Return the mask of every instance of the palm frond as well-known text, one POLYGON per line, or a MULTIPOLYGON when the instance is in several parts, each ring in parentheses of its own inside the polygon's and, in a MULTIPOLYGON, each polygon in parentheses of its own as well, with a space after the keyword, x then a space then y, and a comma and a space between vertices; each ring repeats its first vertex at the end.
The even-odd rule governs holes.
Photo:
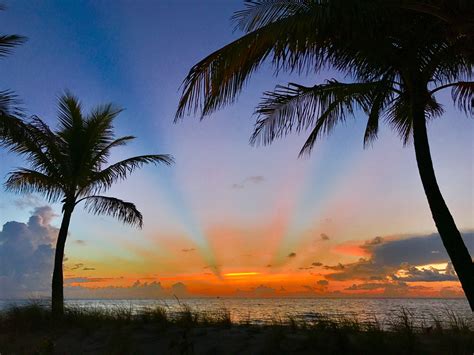
POLYGON ((324 84, 307 87, 291 83, 286 87, 278 86, 275 91, 266 93, 264 98, 255 111, 258 116, 255 130, 251 138, 251 144, 269 144, 274 140, 295 131, 299 132, 310 129, 312 131, 301 152, 309 153, 317 137, 322 134, 329 134, 337 123, 344 120, 348 115, 352 115, 358 109, 367 111, 370 106, 373 92, 378 86, 379 82, 359 83, 342 83, 331 79, 324 84))
POLYGON ((21 102, 13 92, 8 90, 0 91, 0 145, 5 146, 22 140, 24 136, 24 122, 22 118, 24 114, 22 109, 20 106, 21 102))
POLYGON ((245 9, 235 12, 232 18, 236 25, 236 29, 246 32, 250 32, 274 22, 295 14, 300 11, 308 10, 310 5, 315 2, 308 0, 262 0, 258 1, 254 0, 246 0, 244 3, 245 9))
MULTIPOLYGON (((413 116, 412 105, 408 97, 408 94, 404 92, 399 94, 387 105, 385 118, 387 122, 397 133, 402 140, 403 144, 406 145, 409 143, 412 136, 413 128, 413 116)), ((425 106, 425 115, 426 119, 432 119, 440 116, 443 112, 442 106, 436 101, 434 97, 430 97, 425 106)))
POLYGON ((21 107, 22 102, 14 92, 10 90, 4 90, 0 92, 0 116, 5 116, 24 117, 24 111, 21 107))
POLYGON ((396 49, 381 31, 373 29, 394 26, 392 16, 395 9, 383 7, 384 11, 380 11, 382 1, 354 0, 350 1, 342 0, 309 0, 294 1, 260 0, 247 3, 247 8, 237 13, 234 17, 243 29, 251 32, 216 51, 192 67, 183 83, 183 90, 174 121, 187 114, 200 112, 203 117, 233 102, 253 73, 267 61, 274 67, 276 75, 280 70, 313 73, 327 66, 354 76, 359 81, 369 81, 387 71, 390 66, 387 59, 396 49))
POLYGON ((126 179, 133 171, 147 164, 160 164, 171 165, 174 160, 170 155, 144 155, 142 156, 138 156, 126 159, 111 165, 101 171, 92 174, 88 183, 84 188, 85 190, 92 189, 97 193, 98 192, 106 190, 112 186, 112 184, 118 181, 126 179))
POLYGON ((386 109, 394 100, 394 96, 401 92, 394 87, 393 74, 388 73, 381 81, 378 85, 378 87, 373 90, 373 96, 370 100, 370 108, 365 112, 368 114, 368 118, 364 136, 364 147, 366 147, 377 139, 380 118, 383 116, 386 109))
POLYGON ((51 202, 58 202, 64 194, 61 184, 55 179, 51 177, 34 170, 23 168, 9 173, 8 177, 5 183, 5 187, 7 190, 19 193, 39 193, 46 197, 47 200, 51 202))
POLYGON ((175 121, 187 114, 200 111, 203 117, 226 105, 233 103, 235 99, 251 76, 266 60, 270 60, 276 71, 284 69, 290 71, 307 69, 312 71, 316 71, 325 65, 328 57, 335 56, 338 49, 332 46, 327 33, 315 31, 317 19, 312 12, 298 12, 292 16, 281 19, 251 32, 211 54, 192 67, 183 83, 183 89, 177 112, 175 117, 175 121))
POLYGON ((466 114, 474 117, 474 82, 459 82, 453 84, 452 91, 452 98, 454 102, 460 110, 466 113, 466 114))
POLYGON ((84 121, 82 115, 82 105, 78 98, 68 91, 67 91, 58 98, 58 109, 59 131, 64 135, 71 130, 74 126, 78 127, 82 127, 84 121))
POLYGON ((85 209, 89 212, 98 215, 105 215, 110 216, 119 220, 126 224, 140 228, 142 228, 143 222, 143 218, 141 214, 133 203, 123 201, 117 198, 102 196, 88 196, 77 202, 85 201, 85 209))
POLYGON ((11 118, 3 118, 3 121, 10 126, 5 128, 5 135, 1 144, 12 152, 21 155, 29 162, 31 169, 47 175, 59 179, 61 175, 60 172, 63 168, 62 159, 62 154, 58 148, 58 139, 45 123, 39 117, 32 117, 30 122, 10 117, 11 118))
POLYGON ((109 103, 105 105, 101 105, 95 108, 90 114, 86 120, 85 128, 86 134, 93 145, 96 151, 101 150, 115 139, 113 128, 113 120, 124 110, 109 103))
POLYGON ((101 165, 106 163, 111 153, 111 149, 116 147, 123 146, 127 144, 133 140, 137 138, 133 136, 125 136, 112 140, 108 145, 104 146, 101 150, 97 151, 93 157, 92 157, 90 166, 97 170, 101 165))
POLYGON ((15 47, 20 45, 26 42, 27 38, 23 36, 17 35, 0 35, 0 58, 9 55, 15 47))

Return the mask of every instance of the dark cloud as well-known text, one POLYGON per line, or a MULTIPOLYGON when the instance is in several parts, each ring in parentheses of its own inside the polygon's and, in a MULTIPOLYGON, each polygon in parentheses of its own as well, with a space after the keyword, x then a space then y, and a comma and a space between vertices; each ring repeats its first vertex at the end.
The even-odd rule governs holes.
POLYGON ((381 289, 385 288, 386 284, 380 283, 366 283, 362 284, 354 284, 351 286, 345 289, 346 290, 354 291, 357 290, 372 290, 381 289))
POLYGON ((0 233, 0 298, 27 298, 33 296, 43 296, 49 294, 53 266, 54 250, 53 246, 59 230, 50 224, 55 215, 50 206, 36 207, 27 223, 12 221, 5 223, 0 233))
MULTIPOLYGON (((166 297, 170 297, 174 294, 171 289, 163 287, 160 282, 156 281, 150 282, 150 283, 137 281, 129 287, 118 287, 114 286, 91 288, 80 285, 71 286, 66 284, 65 287, 65 297, 83 299, 81 298, 114 299, 149 299, 166 297)), ((187 297, 188 295, 181 294, 180 297, 187 297)))
POLYGON ((86 245, 86 241, 82 240, 78 239, 80 240, 75 240, 74 243, 78 245, 82 246, 86 245))
POLYGON ((290 252, 292 253, 289 253, 287 257, 289 258, 293 258, 296 257, 296 253, 294 252, 290 252))
MULTIPOLYGON (((345 269, 346 266, 341 263, 337 263, 339 264, 333 266, 327 265, 324 266, 325 269, 330 270, 341 270, 345 269)), ((360 259, 360 261, 363 260, 365 259, 360 259)), ((350 265, 349 263, 348 265, 350 265)))
MULTIPOLYGON (((385 239, 381 237, 377 237, 365 242, 360 248, 364 249, 370 256, 366 258, 362 258, 356 262, 331 266, 325 266, 325 269, 336 271, 325 276, 327 279, 340 281, 356 279, 369 281, 384 280, 390 280, 408 282, 422 281, 426 282, 443 281, 456 281, 457 279, 450 262, 445 270, 438 270, 434 268, 427 268, 421 269, 414 266, 442 263, 447 263, 449 259, 438 234, 429 234, 431 235, 407 237, 400 239, 385 239), (401 275, 395 275, 399 270, 403 271, 401 275)), ((465 232, 463 236, 465 242, 472 255, 474 249, 474 232, 465 232)), ((397 283, 397 291, 402 286, 397 283)))
POLYGON ((327 234, 323 233, 321 233, 320 236, 321 240, 325 241, 330 240, 330 238, 327 234))
POLYGON ((259 184, 264 182, 265 180, 264 176, 259 176, 250 176, 244 179, 242 182, 238 183, 234 183, 231 187, 234 189, 242 189, 249 185, 250 184, 259 184))
POLYGON ((315 267, 318 267, 324 265, 320 262, 313 262, 311 265, 315 267))
POLYGON ((413 266, 407 266, 405 270, 405 275, 402 277, 392 276, 393 279, 397 279, 402 280, 406 282, 412 282, 421 281, 426 282, 449 281, 457 281, 458 279, 455 273, 451 263, 449 263, 443 273, 439 270, 432 267, 428 268, 424 268, 420 269, 413 266))
POLYGON ((86 271, 97 270, 95 268, 91 267, 84 267, 83 270, 86 271))
POLYGON ((76 263, 78 264, 75 264, 71 266, 70 266, 66 269, 71 270, 76 270, 83 267, 85 265, 81 263, 76 263))
POLYGON ((181 251, 186 253, 188 252, 192 252, 196 250, 195 248, 184 248, 186 249, 182 249, 181 251))
POLYGON ((65 284, 82 283, 92 283, 99 282, 115 280, 112 278, 103 278, 97 277, 99 278, 81 277, 69 277, 71 278, 66 278, 64 281, 65 284))
POLYGON ((330 270, 336 271, 336 272, 326 275, 327 279, 338 281, 342 281, 356 279, 361 279, 370 280, 374 276, 378 277, 381 275, 393 274, 396 270, 393 269, 393 268, 382 265, 376 264, 371 260, 369 260, 362 258, 357 262, 345 264, 340 264, 333 266, 325 266, 325 269, 330 270))
MULTIPOLYGON (((390 240, 385 240, 378 236, 362 247, 371 252, 374 262, 386 265, 398 266, 403 263, 414 265, 423 265, 447 262, 449 258, 440 238, 439 234, 435 233, 430 235, 420 236, 406 237, 402 239, 390 240)), ((474 231, 462 233, 465 244, 472 255, 474 252, 474 231)))
POLYGON ((417 293, 415 292, 430 289, 423 286, 411 286, 405 282, 401 281, 395 281, 397 282, 375 283, 370 283, 354 284, 344 290, 351 291, 365 291, 382 290, 382 295, 386 297, 405 297, 411 293, 417 293))

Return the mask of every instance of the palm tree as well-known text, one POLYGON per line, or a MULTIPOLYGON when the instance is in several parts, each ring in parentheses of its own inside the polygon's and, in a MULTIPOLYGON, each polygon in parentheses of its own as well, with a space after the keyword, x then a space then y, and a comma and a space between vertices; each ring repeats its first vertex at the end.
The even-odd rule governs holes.
POLYGON ((246 32, 244 36, 216 51, 192 67, 184 82, 183 91, 176 116, 176 120, 188 113, 200 111, 203 117, 234 101, 253 72, 269 59, 278 72, 282 70, 313 73, 323 68, 331 67, 346 74, 351 80, 347 82, 332 80, 309 87, 291 83, 266 93, 256 110, 257 120, 251 144, 267 144, 292 132, 310 131, 300 154, 310 153, 318 137, 330 133, 337 124, 356 112, 365 112, 368 117, 364 141, 365 145, 376 139, 380 120, 384 120, 396 130, 406 144, 413 140, 418 168, 434 221, 461 283, 472 310, 474 311, 474 265, 460 233, 439 189, 432 162, 425 122, 442 114, 443 109, 436 99, 436 93, 450 87, 455 104, 470 117, 474 115, 473 57, 465 53, 471 40, 466 36, 446 36, 445 28, 436 17, 398 7, 386 6, 383 1, 369 0, 296 0, 292 1, 263 0, 246 2, 246 8, 234 15, 238 27, 246 32))
POLYGON ((105 167, 113 148, 126 145, 136 137, 131 136, 115 137, 113 129, 113 121, 122 110, 110 104, 99 106, 88 115, 84 115, 80 101, 68 92, 59 98, 58 113, 59 124, 57 130, 52 130, 37 116, 23 126, 23 134, 6 137, 5 143, 12 151, 25 157, 30 166, 10 172, 5 185, 7 190, 23 193, 41 193, 51 202, 61 202, 63 215, 56 246, 54 268, 52 280, 52 310, 55 315, 63 315, 63 264, 64 250, 72 214, 76 206, 82 203, 87 211, 96 214, 109 215, 127 224, 141 228, 143 222, 142 215, 133 203, 123 201, 114 197, 104 196, 100 194, 109 189, 113 183, 124 179, 135 170, 146 164, 164 164, 169 165, 174 161, 170 155, 146 155, 131 157, 105 167))

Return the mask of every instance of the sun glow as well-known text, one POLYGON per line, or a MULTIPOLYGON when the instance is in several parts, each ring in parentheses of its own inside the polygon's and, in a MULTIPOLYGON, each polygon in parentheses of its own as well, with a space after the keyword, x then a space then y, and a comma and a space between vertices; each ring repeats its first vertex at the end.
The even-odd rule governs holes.
POLYGON ((258 272, 236 272, 234 273, 228 273, 224 274, 224 276, 229 277, 234 277, 249 276, 253 276, 261 274, 258 272))

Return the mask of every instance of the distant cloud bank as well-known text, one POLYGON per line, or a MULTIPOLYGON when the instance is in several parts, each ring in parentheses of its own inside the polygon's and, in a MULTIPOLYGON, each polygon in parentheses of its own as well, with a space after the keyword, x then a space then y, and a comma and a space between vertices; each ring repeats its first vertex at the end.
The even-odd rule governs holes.
POLYGON ((51 222, 55 215, 50 206, 36 207, 27 223, 12 221, 5 223, 0 233, 0 298, 27 298, 37 295, 41 296, 49 295, 54 256, 54 244, 59 230, 52 226, 51 222))

